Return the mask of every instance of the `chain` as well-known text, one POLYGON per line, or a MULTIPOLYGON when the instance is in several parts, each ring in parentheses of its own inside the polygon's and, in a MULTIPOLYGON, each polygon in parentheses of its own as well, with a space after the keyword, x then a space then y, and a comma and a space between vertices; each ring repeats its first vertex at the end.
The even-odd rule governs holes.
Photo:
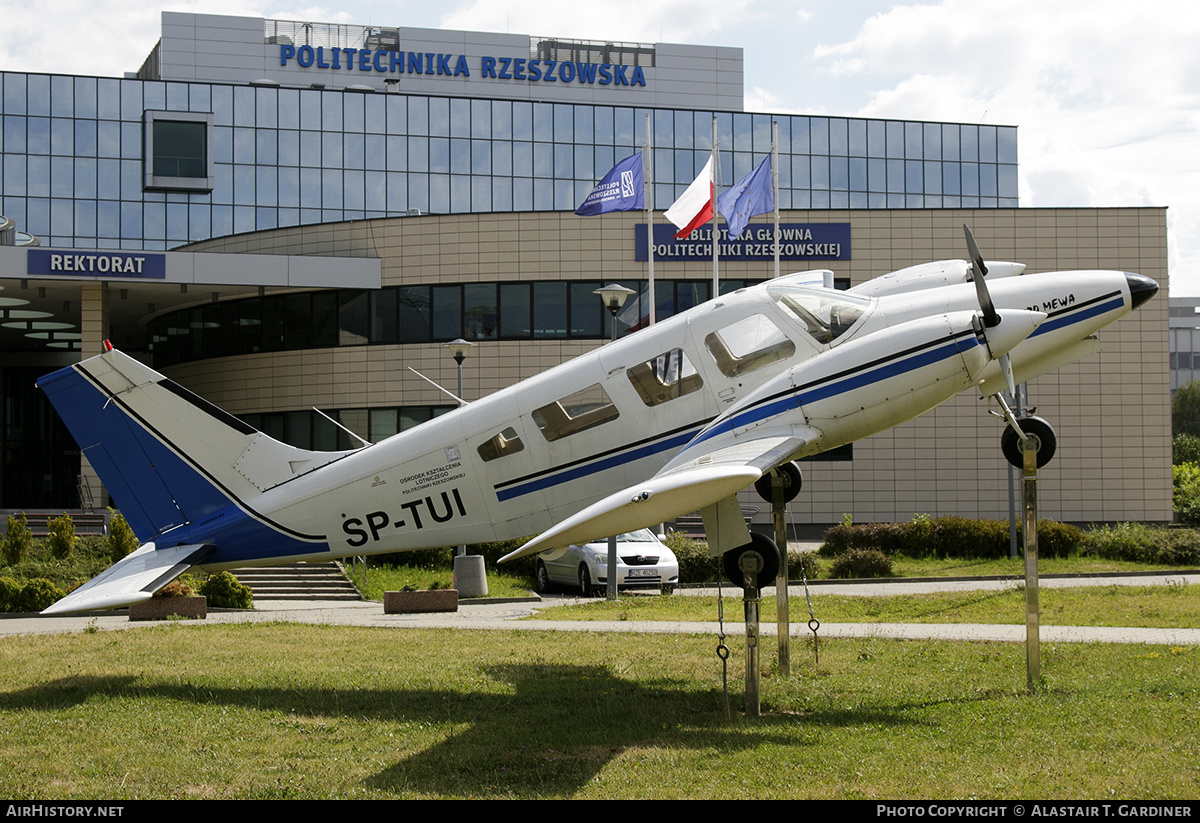
POLYGON ((817 634, 820 624, 819 620, 815 617, 815 613, 811 601, 811 596, 803 563, 801 565, 801 575, 804 588, 806 601, 810 615, 810 619, 807 625, 813 634, 814 662, 814 667, 819 667, 819 661, 818 638, 817 634))
POLYGON ((719 642, 716 650, 717 656, 722 660, 722 678, 724 701, 727 719, 731 719, 731 711, 728 688, 727 671, 730 651, 725 642, 726 637, 723 624, 723 597, 722 574, 720 558, 715 559, 717 570, 718 594, 718 613, 719 631, 718 638, 719 642))

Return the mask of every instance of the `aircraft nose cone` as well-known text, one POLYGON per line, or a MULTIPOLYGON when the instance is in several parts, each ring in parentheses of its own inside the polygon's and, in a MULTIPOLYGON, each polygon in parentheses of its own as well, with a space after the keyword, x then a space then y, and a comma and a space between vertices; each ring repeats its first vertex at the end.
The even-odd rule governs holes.
POLYGON ((1126 272, 1125 275, 1130 289, 1132 308, 1137 308, 1155 295, 1159 288, 1157 282, 1150 278, 1139 274, 1126 272))

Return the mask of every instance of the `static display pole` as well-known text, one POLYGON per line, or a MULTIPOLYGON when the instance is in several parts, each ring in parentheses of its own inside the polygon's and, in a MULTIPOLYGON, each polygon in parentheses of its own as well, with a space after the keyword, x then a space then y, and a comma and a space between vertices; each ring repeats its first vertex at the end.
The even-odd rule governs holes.
POLYGON ((790 676, 790 623, 787 552, 787 531, 785 517, 785 479, 782 471, 771 471, 772 513, 775 543, 780 549, 782 559, 776 581, 777 636, 779 673, 783 676, 790 676))
POLYGON ((746 715, 756 717, 761 713, 760 691, 759 616, 760 593, 758 587, 758 577, 761 561, 755 552, 745 552, 739 560, 744 579, 744 610, 746 635, 745 706, 746 715))
POLYGON ((1036 691, 1040 682, 1040 644, 1037 551, 1037 456, 1040 443, 1036 436, 1026 436, 1020 443, 1024 461, 1023 472, 1025 559, 1027 681, 1029 692, 1036 691))

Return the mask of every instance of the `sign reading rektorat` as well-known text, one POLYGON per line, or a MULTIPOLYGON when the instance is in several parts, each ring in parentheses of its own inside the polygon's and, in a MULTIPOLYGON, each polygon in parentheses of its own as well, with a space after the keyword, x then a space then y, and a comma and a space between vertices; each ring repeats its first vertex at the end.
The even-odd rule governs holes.
MULTIPOLYGON (((827 224, 780 224, 780 259, 788 261, 851 260, 850 223, 827 224)), ((712 229, 710 224, 697 229, 678 241, 673 236, 676 227, 666 224, 654 224, 655 261, 688 261, 712 259, 712 229)), ((719 229, 719 259, 765 261, 774 260, 773 224, 749 224, 738 239, 731 240, 726 229, 719 229)), ((635 261, 647 261, 646 224, 636 224, 635 229, 635 261)))
POLYGON ((142 252, 85 251, 29 249, 27 261, 27 274, 89 276, 100 277, 165 278, 165 255, 142 252))

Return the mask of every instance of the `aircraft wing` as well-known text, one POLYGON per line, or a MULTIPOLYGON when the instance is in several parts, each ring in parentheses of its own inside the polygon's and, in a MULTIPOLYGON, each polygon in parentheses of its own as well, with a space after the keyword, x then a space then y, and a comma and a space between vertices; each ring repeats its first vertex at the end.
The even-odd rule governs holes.
POLYGON ((628 532, 667 521, 730 497, 758 479, 773 467, 784 462, 807 443, 820 437, 819 430, 791 426, 787 435, 769 435, 746 439, 709 451, 690 450, 687 461, 673 463, 645 482, 625 489, 601 500, 539 535, 498 561, 505 561, 573 544, 579 545, 601 537, 628 532))
POLYGON ((97 609, 108 609, 131 605, 148 599, 158 590, 196 564, 216 548, 210 544, 196 544, 157 549, 149 542, 40 613, 46 615, 76 612, 97 609))

